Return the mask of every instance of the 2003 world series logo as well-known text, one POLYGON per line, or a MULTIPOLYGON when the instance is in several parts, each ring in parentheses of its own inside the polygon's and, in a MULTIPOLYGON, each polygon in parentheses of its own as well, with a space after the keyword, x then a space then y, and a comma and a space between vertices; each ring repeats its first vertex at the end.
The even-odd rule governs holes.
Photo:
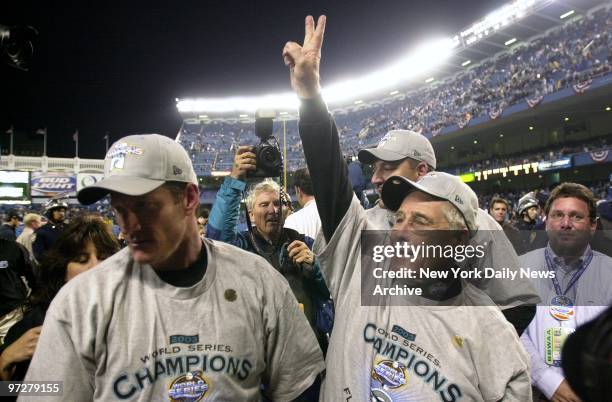
POLYGON ((201 371, 192 371, 194 372, 189 372, 173 380, 170 385, 168 393, 170 402, 197 402, 203 399, 210 389, 209 381, 203 376, 201 371))

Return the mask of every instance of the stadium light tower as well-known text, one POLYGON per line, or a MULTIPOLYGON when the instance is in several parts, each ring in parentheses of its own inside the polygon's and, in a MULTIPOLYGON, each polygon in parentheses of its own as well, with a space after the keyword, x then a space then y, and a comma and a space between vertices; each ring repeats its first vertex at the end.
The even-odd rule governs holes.
MULTIPOLYGON (((372 94, 396 90, 400 84, 420 78, 445 63, 449 57, 461 48, 465 48, 491 35, 506 26, 512 24, 550 4, 555 0, 516 0, 503 6, 454 36, 424 42, 397 62, 361 77, 349 78, 323 87, 321 92, 329 105, 348 104, 372 94)), ((243 96, 220 98, 177 99, 178 112, 184 114, 242 112, 254 112, 260 108, 288 111, 295 111, 300 104, 294 93, 282 93, 247 97, 243 96)), ((472 62, 468 60, 462 63, 463 68, 472 62)), ((514 42, 505 44, 508 46, 514 42)))

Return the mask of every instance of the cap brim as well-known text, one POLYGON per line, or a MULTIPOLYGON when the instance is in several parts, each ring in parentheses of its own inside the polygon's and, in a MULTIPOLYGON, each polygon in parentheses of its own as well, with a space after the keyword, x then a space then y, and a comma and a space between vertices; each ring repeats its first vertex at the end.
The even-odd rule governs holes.
POLYGON ((391 151, 375 148, 361 149, 358 154, 358 158, 361 163, 370 164, 374 163, 379 160, 387 162, 393 162, 397 161, 402 160, 408 157, 406 155, 391 151))
POLYGON ((437 195, 430 192, 415 182, 401 176, 392 176, 385 181, 382 188, 381 195, 382 200, 387 209, 394 211, 398 210, 406 196, 412 192, 418 190, 435 197, 439 197, 437 195))
POLYGON ((111 192, 115 192, 132 196, 137 196, 146 194, 156 189, 165 183, 165 181, 148 179, 139 177, 119 176, 113 176, 102 180, 94 185, 86 187, 80 190, 77 195, 77 199, 81 204, 88 205, 93 203, 99 200, 111 192))

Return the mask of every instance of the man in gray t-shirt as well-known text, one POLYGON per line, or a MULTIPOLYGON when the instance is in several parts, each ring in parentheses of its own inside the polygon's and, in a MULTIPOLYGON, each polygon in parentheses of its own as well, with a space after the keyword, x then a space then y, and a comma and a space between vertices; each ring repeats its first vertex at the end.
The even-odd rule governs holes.
POLYGON ((199 237, 196 217, 199 201, 197 178, 187 154, 178 143, 160 135, 133 135, 119 140, 110 148, 105 160, 105 179, 78 193, 79 202, 89 204, 109 194, 128 247, 64 286, 48 310, 36 351, 25 381, 63 381, 63 395, 55 399, 77 401, 126 399, 143 401, 166 400, 260 401, 262 385, 266 396, 275 401, 294 401, 309 388, 323 368, 322 352, 285 279, 262 258, 234 247, 199 237))
MULTIPOLYGON (((409 306, 392 303, 365 304, 362 274, 368 271, 362 263, 361 234, 373 226, 353 193, 348 178, 346 165, 341 154, 337 129, 320 96, 319 67, 326 18, 321 16, 316 28, 311 15, 306 20, 306 33, 303 46, 288 41, 283 51, 284 62, 290 69, 292 87, 301 99, 299 129, 321 219, 321 231, 315 246, 326 281, 335 303, 336 311, 334 326, 326 359, 326 376, 322 391, 322 401, 392 401, 407 400, 430 401, 527 401, 531 399, 528 356, 522 347, 514 330, 495 305, 473 306, 471 298, 476 288, 468 284, 465 288, 454 283, 452 295, 446 292, 444 301, 421 297, 409 306)), ((434 172, 425 175, 430 184, 394 177, 398 182, 397 191, 391 199, 382 194, 385 201, 393 199, 394 208, 403 213, 410 225, 423 225, 423 229, 449 230, 452 222, 464 221, 463 235, 476 229, 477 199, 474 193, 455 176, 434 172)))

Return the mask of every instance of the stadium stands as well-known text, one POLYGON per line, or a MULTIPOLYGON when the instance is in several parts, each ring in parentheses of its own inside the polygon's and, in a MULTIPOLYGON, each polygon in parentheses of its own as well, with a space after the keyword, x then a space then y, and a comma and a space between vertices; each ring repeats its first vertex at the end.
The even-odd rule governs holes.
MULTIPOLYGON (((335 116, 340 132, 342 149, 348 155, 363 147, 376 142, 386 131, 396 128, 407 128, 431 136, 438 135, 443 129, 466 126, 471 120, 488 114, 492 118, 501 114, 508 107, 526 101, 530 107, 537 105, 545 95, 573 86, 577 92, 588 85, 592 80, 610 73, 612 38, 609 28, 612 24, 612 13, 609 8, 599 10, 587 17, 575 19, 506 53, 490 58, 462 73, 431 86, 424 86, 404 93, 389 102, 376 101, 362 104, 362 108, 348 112, 336 112, 335 116)), ((179 136, 180 142, 190 152, 198 175, 208 176, 215 171, 226 171, 230 169, 236 144, 255 144, 259 141, 254 135, 252 122, 225 122, 216 120, 203 124, 185 124, 179 136)), ((287 121, 286 126, 288 171, 292 171, 304 165, 301 145, 295 121, 287 121)), ((275 133, 282 139, 282 126, 278 121, 275 125, 275 133)))

